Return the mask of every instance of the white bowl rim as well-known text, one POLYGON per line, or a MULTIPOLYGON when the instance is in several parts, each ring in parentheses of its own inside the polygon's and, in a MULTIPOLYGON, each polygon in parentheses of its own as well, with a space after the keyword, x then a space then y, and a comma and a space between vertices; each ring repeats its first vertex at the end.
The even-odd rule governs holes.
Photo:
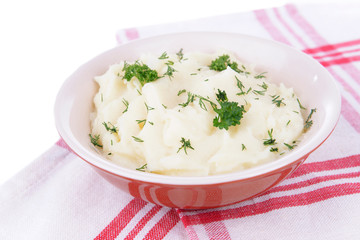
POLYGON ((60 110, 62 107, 62 101, 65 97, 63 92, 65 87, 71 79, 72 74, 63 84, 57 96, 55 103, 55 124, 60 136, 72 150, 76 154, 81 158, 90 164, 106 172, 119 177, 136 181, 154 184, 165 185, 186 186, 215 185, 223 183, 240 181, 257 177, 266 174, 274 172, 290 165, 309 154, 322 144, 329 136, 334 129, 339 119, 341 107, 341 97, 340 92, 334 79, 320 63, 304 53, 290 46, 271 40, 253 36, 238 33, 220 32, 207 32, 184 32, 164 34, 135 40, 121 45, 104 52, 93 58, 94 59, 116 48, 123 47, 136 43, 163 38, 163 37, 199 34, 224 34, 230 37, 235 35, 239 37, 263 41, 272 44, 280 46, 301 54, 314 64, 327 73, 329 82, 336 91, 334 98, 336 103, 331 112, 332 114, 324 120, 324 123, 313 137, 300 148, 296 148, 291 152, 272 162, 267 163, 239 172, 235 172, 216 175, 187 177, 177 176, 170 176, 144 172, 128 169, 112 163, 106 160, 93 152, 87 150, 75 139, 66 130, 65 122, 60 121, 60 110))

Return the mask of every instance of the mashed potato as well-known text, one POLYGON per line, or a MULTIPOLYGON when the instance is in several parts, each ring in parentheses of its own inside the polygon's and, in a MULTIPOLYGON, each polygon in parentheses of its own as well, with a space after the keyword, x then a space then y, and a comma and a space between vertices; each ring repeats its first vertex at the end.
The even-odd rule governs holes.
POLYGON ((273 160, 294 148, 304 129, 304 119, 301 113, 302 107, 292 88, 287 88, 282 83, 278 86, 268 81, 266 73, 256 73, 251 66, 245 66, 231 53, 224 51, 211 54, 194 52, 185 53, 181 51, 172 54, 165 52, 160 55, 148 54, 141 56, 137 62, 122 62, 112 65, 104 75, 94 77, 100 88, 94 99, 95 109, 91 116, 91 142, 102 151, 105 157, 114 163, 133 169, 167 175, 196 176, 212 175, 242 170, 273 160))

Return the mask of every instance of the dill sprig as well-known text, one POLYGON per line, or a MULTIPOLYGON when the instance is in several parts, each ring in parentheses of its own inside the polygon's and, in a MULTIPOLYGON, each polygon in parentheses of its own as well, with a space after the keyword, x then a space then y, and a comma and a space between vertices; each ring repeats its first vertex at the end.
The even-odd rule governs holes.
POLYGON ((277 148, 271 147, 270 150, 270 152, 278 152, 278 148, 276 147, 277 148))
POLYGON ((163 52, 161 56, 158 58, 159 60, 168 59, 169 57, 167 54, 166 50, 165 52, 163 52))
POLYGON ((269 139, 264 139, 264 140, 263 144, 266 145, 275 145, 276 143, 276 139, 273 138, 273 129, 269 130, 268 129, 268 133, 269 139))
POLYGON ((291 145, 287 143, 284 143, 285 146, 288 147, 289 150, 292 150, 296 145, 295 144, 291 145))
POLYGON ((311 110, 306 120, 304 125, 304 129, 307 130, 313 125, 313 120, 311 120, 311 118, 314 112, 316 112, 316 107, 315 109, 311 109, 311 110))
POLYGON ((301 109, 305 110, 306 108, 301 105, 303 104, 301 104, 299 99, 297 97, 297 101, 299 105, 300 109, 301 109))
POLYGON ((283 102, 284 98, 281 98, 280 100, 280 95, 273 95, 270 97, 274 98, 272 99, 272 103, 276 105, 278 107, 282 106, 281 105, 281 104, 283 105, 287 105, 283 102))
POLYGON ((125 106, 125 110, 121 113, 124 113, 128 111, 129 102, 124 98, 123 97, 122 101, 125 106))
POLYGON ((137 142, 143 142, 145 141, 140 138, 133 136, 131 137, 137 142))
POLYGON ((254 76, 255 79, 260 79, 265 78, 267 77, 263 74, 266 74, 266 72, 263 72, 254 76))
POLYGON ((135 169, 138 171, 146 172, 147 170, 147 163, 143 165, 140 167, 135 169))
POLYGON ((184 89, 180 90, 179 89, 177 96, 180 96, 181 94, 186 92, 186 90, 184 89))
POLYGON ((146 106, 147 112, 148 112, 155 109, 155 108, 148 106, 146 102, 144 102, 145 106, 146 106))
POLYGON ((173 77, 173 73, 177 71, 171 66, 175 64, 174 63, 173 61, 167 61, 169 62, 165 63, 167 66, 167 70, 163 75, 163 76, 167 76, 171 79, 173 77))
POLYGON ((184 54, 183 53, 183 49, 182 48, 179 50, 180 51, 175 54, 178 56, 179 61, 180 63, 182 59, 183 61, 184 54))
POLYGON ((236 75, 235 78, 237 82, 237 86, 240 90, 242 92, 235 94, 238 95, 243 95, 247 94, 250 90, 250 88, 246 93, 244 90, 245 86, 243 84, 237 77, 236 75))
POLYGON ((186 140, 184 140, 186 139, 182 137, 180 141, 181 145, 182 144, 180 148, 178 149, 177 154, 182 148, 184 151, 186 155, 187 153, 187 148, 194 150, 194 149, 191 145, 190 139, 186 140))
POLYGON ((112 123, 108 122, 109 123, 103 122, 102 124, 104 125, 105 129, 111 133, 117 133, 118 130, 112 123))
POLYGON ((99 143, 100 136, 99 134, 97 135, 91 136, 93 135, 89 134, 90 139, 91 143, 95 146, 97 146, 101 148, 104 146, 99 143))

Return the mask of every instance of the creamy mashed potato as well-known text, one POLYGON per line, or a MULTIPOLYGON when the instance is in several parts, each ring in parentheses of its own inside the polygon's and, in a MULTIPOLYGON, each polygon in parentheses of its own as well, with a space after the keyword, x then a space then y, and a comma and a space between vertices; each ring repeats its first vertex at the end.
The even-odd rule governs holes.
POLYGON ((296 147, 298 139, 303 133, 305 121, 301 113, 302 106, 292 88, 285 87, 282 83, 278 86, 268 81, 266 73, 256 73, 251 66, 245 66, 231 53, 224 51, 211 54, 194 52, 185 53, 181 50, 177 53, 149 54, 143 55, 137 62, 122 62, 112 65, 104 75, 94 77, 100 88, 94 98, 95 109, 91 116, 91 141, 97 148, 101 148, 105 157, 115 163, 133 169, 167 175, 198 176, 211 175, 242 170, 273 160, 296 147))

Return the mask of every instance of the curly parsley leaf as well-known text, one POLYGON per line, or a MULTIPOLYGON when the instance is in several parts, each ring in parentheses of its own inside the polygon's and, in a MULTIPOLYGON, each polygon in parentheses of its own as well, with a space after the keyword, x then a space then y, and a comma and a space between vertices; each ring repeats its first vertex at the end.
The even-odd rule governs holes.
POLYGON ((152 82, 160 78, 158 75, 157 71, 152 69, 148 66, 146 64, 142 64, 137 61, 133 64, 128 64, 125 62, 123 69, 125 73, 123 77, 124 80, 125 78, 128 82, 129 81, 134 77, 136 77, 140 82, 142 86, 148 82, 152 82))
POLYGON ((239 73, 244 72, 238 68, 238 63, 236 62, 231 62, 230 60, 230 56, 226 54, 225 54, 221 56, 220 56, 211 62, 210 66, 209 67, 211 70, 220 71, 226 70, 228 66, 235 71, 239 73))
POLYGON ((214 111, 218 114, 213 120, 213 125, 214 127, 218 127, 220 129, 224 129, 228 130, 229 127, 239 125, 242 118, 245 111, 244 107, 243 105, 239 106, 237 102, 220 101, 219 104, 220 104, 220 108, 214 108, 214 111))

